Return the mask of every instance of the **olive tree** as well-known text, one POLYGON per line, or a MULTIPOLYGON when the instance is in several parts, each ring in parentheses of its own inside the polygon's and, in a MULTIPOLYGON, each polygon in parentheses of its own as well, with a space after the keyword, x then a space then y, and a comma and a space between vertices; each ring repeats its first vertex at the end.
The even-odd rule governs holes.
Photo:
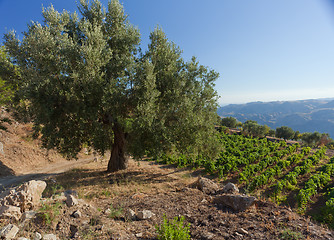
POLYGON ((139 30, 130 24, 122 6, 118 0, 110 0, 106 10, 97 0, 89 4, 86 0, 81 0, 78 6, 79 13, 57 12, 52 6, 43 10, 44 24, 34 22, 29 25, 22 41, 18 40, 14 33, 5 34, 5 44, 21 69, 24 82, 24 97, 29 100, 34 116, 34 124, 41 129, 42 138, 45 148, 56 148, 68 157, 76 157, 83 145, 88 145, 103 154, 109 149, 111 153, 107 171, 116 171, 127 167, 127 153, 137 158, 147 155, 159 156, 162 152, 192 154, 205 154, 213 158, 217 152, 217 142, 214 132, 214 124, 216 120, 217 97, 214 87, 214 82, 218 77, 217 73, 199 64, 195 58, 188 62, 183 61, 181 51, 174 43, 170 42, 160 28, 156 28, 150 35, 150 43, 146 53, 138 54, 140 39, 139 30))
POLYGON ((224 126, 231 128, 236 128, 238 123, 237 119, 233 117, 224 117, 226 118, 222 118, 221 121, 221 125, 224 126))
POLYGON ((248 136, 260 137, 264 137, 269 130, 270 128, 265 125, 261 125, 256 122, 258 121, 251 120, 247 120, 243 125, 243 133, 248 136))
POLYGON ((283 127, 276 128, 276 137, 285 139, 285 140, 289 139, 293 139, 295 135, 295 131, 289 127, 285 126, 281 126, 283 127))
MULTIPOLYGON (((18 84, 20 78, 20 74, 17 66, 14 65, 11 60, 8 53, 5 48, 4 46, 0 46, 0 107, 4 106, 9 107, 13 106, 13 101, 17 90, 18 84)), ((0 129, 5 130, 7 129, 2 123, 6 122, 9 123, 11 122, 9 118, 5 117, 2 116, 1 109, 0 111, 0 129)))

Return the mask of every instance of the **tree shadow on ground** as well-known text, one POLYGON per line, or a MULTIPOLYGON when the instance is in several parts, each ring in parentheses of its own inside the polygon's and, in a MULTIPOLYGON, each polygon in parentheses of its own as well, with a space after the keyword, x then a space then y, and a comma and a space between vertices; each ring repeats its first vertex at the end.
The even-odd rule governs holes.
MULTIPOLYGON (((128 168, 127 170, 123 170, 112 173, 108 173, 104 170, 88 169, 74 169, 64 173, 55 176, 56 184, 55 182, 52 184, 61 186, 65 189, 74 189, 78 187, 87 186, 93 186, 97 185, 104 186, 125 186, 130 185, 134 183, 139 184, 156 184, 161 183, 172 182, 176 181, 175 177, 171 175, 176 173, 180 173, 185 172, 192 169, 184 168, 177 168, 170 166, 167 167, 174 170, 166 173, 165 172, 143 171, 139 164, 138 168, 134 166, 128 168)), ((201 174, 202 170, 195 171, 190 175, 197 176, 201 174)), ((165 165, 161 165, 159 168, 166 169, 165 165)), ((153 162, 151 163, 155 165, 157 163, 153 162)))

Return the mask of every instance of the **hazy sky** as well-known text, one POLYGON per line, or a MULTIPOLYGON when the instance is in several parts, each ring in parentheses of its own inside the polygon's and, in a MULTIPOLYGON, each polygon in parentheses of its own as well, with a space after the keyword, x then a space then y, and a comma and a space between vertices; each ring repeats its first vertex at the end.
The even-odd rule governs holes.
MULTIPOLYGON (((254 101, 292 100, 328 97, 334 97, 334 1, 327 0, 158 0, 122 0, 130 22, 138 27, 142 35, 142 49, 147 47, 149 34, 158 23, 170 39, 183 49, 183 57, 188 61, 194 54, 202 64, 208 66, 220 73, 220 77, 216 84, 216 89, 221 97, 220 104, 239 103, 254 101)), ((19 33, 26 30, 26 24, 32 20, 41 22, 41 5, 49 6, 51 2, 58 11, 65 9, 71 11, 76 10, 76 0, 0 0, 0 33, 1 37, 8 30, 14 29, 19 33)), ((106 6, 107 0, 101 2, 106 6)))

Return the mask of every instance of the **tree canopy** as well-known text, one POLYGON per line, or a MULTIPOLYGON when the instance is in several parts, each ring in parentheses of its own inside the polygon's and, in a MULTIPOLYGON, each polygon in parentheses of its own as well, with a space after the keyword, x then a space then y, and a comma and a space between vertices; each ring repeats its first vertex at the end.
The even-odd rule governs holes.
MULTIPOLYGON (((20 79, 20 74, 17 66, 14 65, 11 60, 9 55, 4 46, 0 46, 0 107, 5 106, 11 106, 13 102, 17 88, 19 79, 20 79)), ((0 108, 0 129, 5 130, 6 130, 6 128, 2 123, 6 122, 10 124, 10 119, 2 116, 2 111, 0 108)))
POLYGON ((261 125, 256 122, 257 121, 251 120, 247 120, 243 125, 243 133, 248 136, 260 137, 264 137, 266 134, 270 129, 269 127, 265 125, 261 125))
POLYGON ((221 121, 221 125, 224 126, 231 128, 233 128, 237 127, 238 122, 236 118, 232 117, 224 117, 226 118, 222 118, 221 121))
POLYGON ((173 42, 169 41, 162 29, 158 27, 151 33, 147 52, 143 53, 139 51, 140 37, 139 30, 130 24, 122 6, 118 0, 109 1, 106 10, 98 0, 91 2, 81 0, 78 7, 80 13, 58 12, 51 6, 42 12, 44 19, 43 24, 32 22, 24 34, 24 38, 20 41, 13 32, 5 34, 5 45, 17 65, 21 68, 23 83, 22 90, 25 99, 29 100, 35 126, 41 130, 43 143, 46 148, 56 148, 68 157, 75 157, 85 144, 104 154, 107 150, 111 150, 108 172, 126 168, 127 162, 126 154, 131 154, 137 158, 147 155, 158 156, 164 152, 172 154, 182 153, 190 155, 203 154, 209 157, 215 157, 218 151, 214 127, 216 120, 217 94, 214 88, 214 83, 219 74, 199 64, 195 57, 186 63, 182 57, 182 52, 173 42))
POLYGON ((293 139, 295 135, 295 131, 291 128, 286 126, 281 126, 283 127, 276 128, 276 137, 285 139, 285 140, 289 139, 293 139))

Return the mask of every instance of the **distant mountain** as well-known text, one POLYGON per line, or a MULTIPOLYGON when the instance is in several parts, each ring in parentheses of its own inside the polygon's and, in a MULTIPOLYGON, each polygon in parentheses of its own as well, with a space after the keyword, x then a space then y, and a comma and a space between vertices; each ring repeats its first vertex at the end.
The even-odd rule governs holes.
POLYGON ((265 124, 274 129, 281 126, 288 126, 301 132, 312 132, 317 131, 323 133, 329 133, 331 137, 334 137, 334 98, 328 99, 316 99, 292 101, 261 102, 254 102, 243 104, 232 104, 219 108, 217 112, 219 116, 224 117, 230 116, 234 117, 239 121, 244 122, 247 120, 254 120, 263 125, 265 124))

